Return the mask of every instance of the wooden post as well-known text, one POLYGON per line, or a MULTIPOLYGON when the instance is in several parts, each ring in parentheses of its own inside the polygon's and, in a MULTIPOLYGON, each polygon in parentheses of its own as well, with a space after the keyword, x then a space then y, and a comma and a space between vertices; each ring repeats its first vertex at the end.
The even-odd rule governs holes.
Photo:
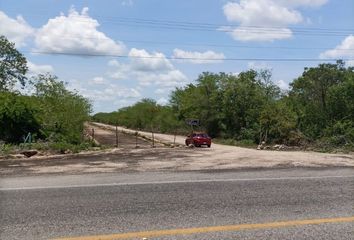
POLYGON ((153 126, 151 125, 152 139, 152 148, 154 148, 155 147, 154 142, 154 135, 153 126))
POLYGON ((138 148, 138 132, 136 130, 135 134, 136 138, 136 148, 138 148))
POLYGON ((118 149, 119 143, 118 130, 118 126, 116 125, 115 129, 116 135, 116 146, 118 149))

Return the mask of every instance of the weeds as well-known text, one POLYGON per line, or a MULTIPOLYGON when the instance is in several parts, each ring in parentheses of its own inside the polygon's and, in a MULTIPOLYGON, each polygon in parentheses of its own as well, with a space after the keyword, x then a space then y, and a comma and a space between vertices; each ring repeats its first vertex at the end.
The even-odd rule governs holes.
POLYGON ((73 144, 65 142, 46 142, 26 143, 22 143, 17 145, 11 144, 0 144, 0 155, 4 155, 5 156, 11 154, 15 154, 21 152, 25 150, 35 150, 33 149, 43 152, 47 152, 55 154, 57 154, 78 153, 82 151, 91 150, 98 146, 93 142, 91 141, 86 141, 79 144, 73 144))

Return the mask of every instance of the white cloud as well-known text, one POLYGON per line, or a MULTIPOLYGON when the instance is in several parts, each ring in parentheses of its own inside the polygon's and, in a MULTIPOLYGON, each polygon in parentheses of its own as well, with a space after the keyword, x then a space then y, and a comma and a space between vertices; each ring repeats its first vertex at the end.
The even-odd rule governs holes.
POLYGON ((168 59, 166 59, 165 55, 161 53, 157 52, 151 53, 151 54, 146 51, 147 50, 133 48, 129 53, 129 57, 131 57, 131 65, 134 70, 139 71, 154 71, 169 70, 173 69, 173 66, 168 59))
POLYGON ((187 82, 187 77, 179 70, 174 67, 170 60, 167 59, 164 54, 158 52, 150 53, 143 49, 138 49, 132 48, 129 54, 129 63, 122 63, 116 60, 112 60, 107 64, 113 68, 113 72, 109 74, 112 78, 121 80, 125 79, 133 80, 137 80, 141 86, 149 86, 153 85, 158 86, 161 88, 169 88, 183 85, 187 82))
POLYGON ((298 11, 292 10, 280 5, 275 2, 271 0, 241 0, 240 3, 234 2, 229 2, 223 7, 225 15, 229 21, 233 21, 240 22, 241 25, 250 26, 258 25, 265 26, 285 26, 291 24, 298 23, 302 21, 302 16, 298 11))
POLYGON ((174 90, 174 87, 169 88, 167 87, 165 88, 159 88, 154 91, 155 94, 160 95, 165 95, 170 92, 174 90))
POLYGON ((150 72, 152 73, 142 73, 136 72, 135 75, 139 82, 141 86, 147 86, 154 85, 167 88, 182 86, 186 83, 187 79, 186 76, 179 70, 175 69, 170 71, 158 73, 150 72))
POLYGON ((234 29, 229 27, 225 27, 227 28, 220 28, 219 30, 225 31, 226 30, 233 38, 233 39, 241 41, 269 41, 280 40, 290 38, 292 37, 292 32, 290 29, 286 28, 269 28, 263 27, 258 29, 245 27, 239 27, 234 29))
POLYGON ((99 85, 106 84, 106 80, 102 77, 94 77, 90 82, 89 80, 89 84, 94 85, 99 85))
POLYGON ((4 35, 10 41, 15 43, 17 47, 20 47, 25 45, 25 41, 34 34, 35 30, 27 23, 21 15, 17 16, 15 20, 7 16, 4 12, 0 11, 0 35, 4 35))
MULTIPOLYGON (((345 58, 349 58, 354 59, 354 35, 350 35, 344 39, 341 44, 340 44, 333 49, 329 50, 326 51, 320 54, 320 58, 324 59, 327 58, 336 59, 345 58)), ((348 61, 347 60, 347 65, 354 66, 354 61, 352 60, 348 61)))
POLYGON ((258 70, 267 69, 271 69, 271 66, 265 62, 248 62, 248 67, 249 69, 258 70))
POLYGON ((282 90, 289 90, 289 84, 287 83, 283 80, 278 80, 276 83, 277 86, 282 90))
POLYGON ((323 5, 327 3, 329 1, 327 0, 272 0, 284 6, 291 7, 302 7, 300 6, 309 7, 318 7, 323 5))
POLYGON ((97 87, 93 89, 86 86, 82 81, 76 80, 70 80, 68 87, 72 90, 76 90, 82 95, 87 98, 95 101, 96 102, 115 101, 118 99, 137 99, 141 97, 140 92, 134 88, 130 88, 106 82, 99 85, 102 87, 97 88, 97 87))
POLYGON ((121 3, 122 6, 130 6, 134 5, 134 4, 133 0, 123 0, 121 3))
POLYGON ((225 57, 223 53, 217 53, 213 51, 199 52, 186 51, 179 49, 174 49, 173 53, 173 57, 178 59, 179 58, 188 58, 181 61, 187 61, 196 64, 215 63, 220 63, 225 57))
POLYGON ((48 20, 48 22, 38 30, 35 39, 37 50, 59 53, 97 54, 121 54, 125 52, 125 47, 123 43, 114 41, 98 30, 99 25, 98 21, 92 18, 88 14, 88 8, 83 8, 80 14, 73 8, 71 8, 67 17, 63 14, 54 18, 48 20))
POLYGON ((167 105, 169 101, 165 98, 163 97, 157 100, 157 104, 162 105, 167 105))
POLYGON ((288 27, 289 25, 303 22, 304 18, 301 13, 294 8, 303 7, 311 7, 320 6, 326 3, 328 0, 298 0, 300 1, 292 0, 289 1, 285 0, 241 0, 238 2, 229 2, 223 6, 224 15, 225 15, 228 21, 239 23, 239 27, 222 27, 218 30, 229 32, 232 37, 236 40, 243 41, 269 41, 285 39, 292 37, 292 32, 288 27))
POLYGON ((52 73, 54 72, 54 68, 50 65, 39 65, 35 64, 32 62, 28 61, 27 64, 29 72, 29 75, 35 75, 48 73, 52 73))

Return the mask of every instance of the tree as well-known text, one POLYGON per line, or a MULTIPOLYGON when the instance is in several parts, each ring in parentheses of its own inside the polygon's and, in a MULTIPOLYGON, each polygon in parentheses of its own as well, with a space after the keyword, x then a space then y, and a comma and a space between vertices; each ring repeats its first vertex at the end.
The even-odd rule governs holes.
POLYGON ((335 91, 336 86, 342 86, 345 81, 345 77, 349 69, 346 69, 343 61, 337 61, 337 64, 321 64, 317 67, 305 68, 304 72, 301 77, 297 78, 290 84, 291 90, 289 94, 294 110, 298 115, 298 128, 305 133, 304 134, 313 139, 323 136, 324 130, 327 126, 331 124, 333 114, 331 114, 335 109, 329 105, 330 97, 332 91, 332 100, 333 98, 333 91, 335 91))
POLYGON ((253 70, 248 70, 250 71, 240 73, 238 76, 234 76, 230 75, 225 81, 222 106, 223 104, 224 121, 228 137, 242 139, 248 139, 255 140, 260 130, 258 121, 261 110, 265 104, 266 100, 264 89, 262 83, 257 78, 257 72, 253 70))
POLYGON ((38 117, 40 110, 37 105, 37 102, 35 98, 28 96, 22 96, 16 93, 4 92, 0 92, 0 139, 6 142, 16 143, 23 142, 23 137, 30 133, 39 137, 41 136, 40 131, 41 129, 40 120, 38 117))
POLYGON ((263 135, 260 140, 267 142, 267 139, 271 139, 273 141, 278 143, 293 144, 298 144, 294 138, 294 134, 296 129, 296 116, 294 112, 289 108, 284 100, 280 100, 267 105, 262 109, 260 116, 260 124, 262 128, 262 133, 263 135))
POLYGON ((0 91, 7 91, 11 90, 15 85, 17 81, 22 87, 25 86, 26 80, 27 80, 26 75, 27 70, 28 70, 26 58, 15 48, 15 44, 8 41, 4 36, 0 36, 0 91))
POLYGON ((49 74, 39 75, 33 79, 34 84, 36 91, 35 95, 38 99, 40 107, 42 111, 41 118, 43 125, 43 134, 52 141, 62 141, 75 144, 80 143, 82 140, 83 125, 85 121, 89 120, 89 115, 91 111, 91 104, 88 100, 77 93, 70 91, 65 88, 65 83, 61 81, 58 81, 57 77, 49 74))

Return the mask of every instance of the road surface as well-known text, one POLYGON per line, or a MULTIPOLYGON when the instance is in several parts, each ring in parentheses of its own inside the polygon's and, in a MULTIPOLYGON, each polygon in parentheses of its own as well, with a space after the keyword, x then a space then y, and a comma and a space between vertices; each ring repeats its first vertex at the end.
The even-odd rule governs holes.
POLYGON ((304 169, 210 172, 106 174, 11 177, 0 179, 0 239, 70 239, 80 240, 105 239, 140 239, 146 236, 150 239, 322 239, 353 239, 354 233, 354 168, 333 168, 318 170, 304 169), (138 233, 143 231, 151 231, 148 233, 138 233), (132 235, 121 235, 128 233, 132 235))

